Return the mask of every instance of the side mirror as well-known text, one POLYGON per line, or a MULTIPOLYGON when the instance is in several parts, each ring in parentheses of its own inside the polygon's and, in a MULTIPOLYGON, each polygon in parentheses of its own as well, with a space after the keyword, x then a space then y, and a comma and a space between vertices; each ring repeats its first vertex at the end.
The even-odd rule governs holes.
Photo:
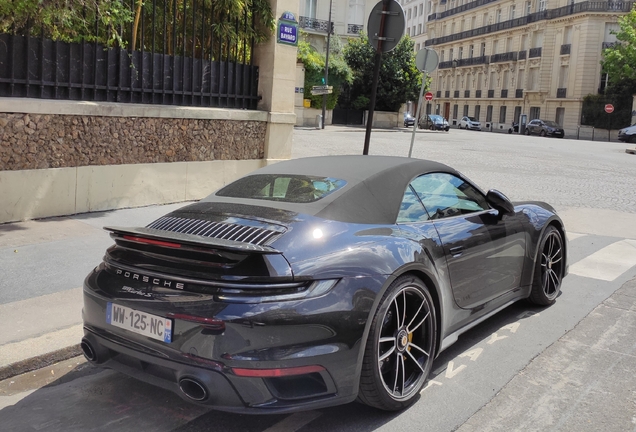
POLYGON ((486 197, 487 202, 494 208, 499 211, 501 215, 514 213, 514 207, 510 200, 502 193, 499 190, 492 189, 487 192, 486 197))

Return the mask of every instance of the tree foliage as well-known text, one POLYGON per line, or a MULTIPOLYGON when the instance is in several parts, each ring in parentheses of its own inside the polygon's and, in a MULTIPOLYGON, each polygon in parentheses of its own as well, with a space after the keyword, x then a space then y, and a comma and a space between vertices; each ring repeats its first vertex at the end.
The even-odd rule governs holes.
POLYGON ((0 0, 0 32, 44 37, 67 42, 94 42, 149 51, 154 47, 157 52, 218 59, 249 59, 251 47, 249 41, 253 38, 256 43, 266 40, 275 28, 275 19, 268 0, 20 0, 0 0))
POLYGON ((619 42, 612 47, 603 50, 603 58, 602 63, 604 71, 609 74, 610 83, 627 80, 636 81, 636 9, 633 9, 627 14, 617 19, 621 30, 615 33, 619 42))
POLYGON ((616 129, 624 127, 631 124, 631 115, 633 99, 632 95, 636 92, 636 81, 626 79, 619 82, 615 82, 609 86, 604 94, 590 95, 584 97, 582 106, 581 117, 581 124, 606 129, 616 129), (613 104, 614 110, 611 114, 607 114, 604 109, 606 104, 613 104))
MULTIPOLYGON (((304 94, 304 98, 311 100, 311 107, 316 108, 321 108, 323 95, 311 95, 311 87, 317 85, 322 85, 323 81, 326 61, 325 55, 319 53, 304 39, 299 41, 297 56, 297 60, 303 63, 305 71, 304 94)), ((331 38, 330 48, 328 82, 334 89, 332 94, 327 95, 327 109, 333 109, 335 106, 341 91, 342 86, 352 82, 352 71, 342 57, 342 45, 338 37, 331 38)))
MULTIPOLYGON (((382 111, 388 111, 397 112, 405 102, 417 99, 421 84, 422 74, 415 65, 414 42, 410 37, 404 36, 393 51, 383 54, 377 91, 375 109, 382 111)), ((346 86, 339 100, 339 106, 344 108, 363 109, 369 109, 374 66, 375 50, 369 43, 366 35, 361 34, 360 38, 351 39, 344 49, 344 59, 353 72, 353 82, 346 86)))

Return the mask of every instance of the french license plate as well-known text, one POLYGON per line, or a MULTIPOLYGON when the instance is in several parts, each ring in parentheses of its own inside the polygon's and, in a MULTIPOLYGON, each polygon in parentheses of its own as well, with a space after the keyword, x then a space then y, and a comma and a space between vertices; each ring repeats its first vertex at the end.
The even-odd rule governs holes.
POLYGON ((111 325, 131 331, 163 342, 170 343, 172 338, 172 319, 161 317, 108 302, 106 313, 106 322, 111 325))

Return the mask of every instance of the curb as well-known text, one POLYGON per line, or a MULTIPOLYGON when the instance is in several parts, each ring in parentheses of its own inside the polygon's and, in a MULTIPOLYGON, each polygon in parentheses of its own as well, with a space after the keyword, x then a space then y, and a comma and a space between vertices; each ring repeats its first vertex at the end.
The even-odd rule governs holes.
POLYGON ((13 363, 3 367, 0 367, 0 381, 22 374, 42 368, 75 357, 83 355, 80 344, 76 344, 71 346, 48 353, 13 363))
POLYGON ((626 149, 625 152, 629 154, 636 154, 636 148, 632 149, 626 149))

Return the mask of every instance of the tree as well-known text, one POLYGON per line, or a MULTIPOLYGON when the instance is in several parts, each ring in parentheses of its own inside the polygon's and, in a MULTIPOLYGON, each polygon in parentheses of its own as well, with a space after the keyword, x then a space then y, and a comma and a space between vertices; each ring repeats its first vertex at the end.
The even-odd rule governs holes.
MULTIPOLYGON (((382 55, 382 60, 376 98, 376 109, 380 111, 388 111, 397 112, 403 104, 410 100, 417 100, 421 84, 422 74, 415 65, 414 42, 406 35, 400 41, 394 50, 382 55)), ((353 72, 353 81, 349 86, 345 86, 345 90, 339 100, 339 107, 358 109, 369 109, 369 103, 373 76, 375 51, 369 43, 366 35, 362 34, 359 38, 350 40, 343 50, 344 59, 353 72)))
MULTIPOLYGON (((317 52, 306 40, 300 40, 298 45, 297 60, 303 63, 305 71, 304 94, 304 98, 311 100, 311 106, 314 108, 321 108, 323 95, 311 95, 311 87, 317 85, 323 85, 323 81, 326 61, 325 55, 317 52)), ((328 85, 332 85, 334 89, 332 94, 327 95, 327 109, 333 109, 335 106, 341 91, 342 86, 352 82, 352 71, 342 57, 342 46, 338 38, 331 38, 329 64, 328 85)))
POLYGON ((604 72, 608 73, 610 82, 611 83, 627 80, 636 81, 636 9, 632 9, 629 13, 624 16, 618 18, 620 29, 616 34, 618 43, 611 47, 603 50, 603 58, 602 63, 604 72))

